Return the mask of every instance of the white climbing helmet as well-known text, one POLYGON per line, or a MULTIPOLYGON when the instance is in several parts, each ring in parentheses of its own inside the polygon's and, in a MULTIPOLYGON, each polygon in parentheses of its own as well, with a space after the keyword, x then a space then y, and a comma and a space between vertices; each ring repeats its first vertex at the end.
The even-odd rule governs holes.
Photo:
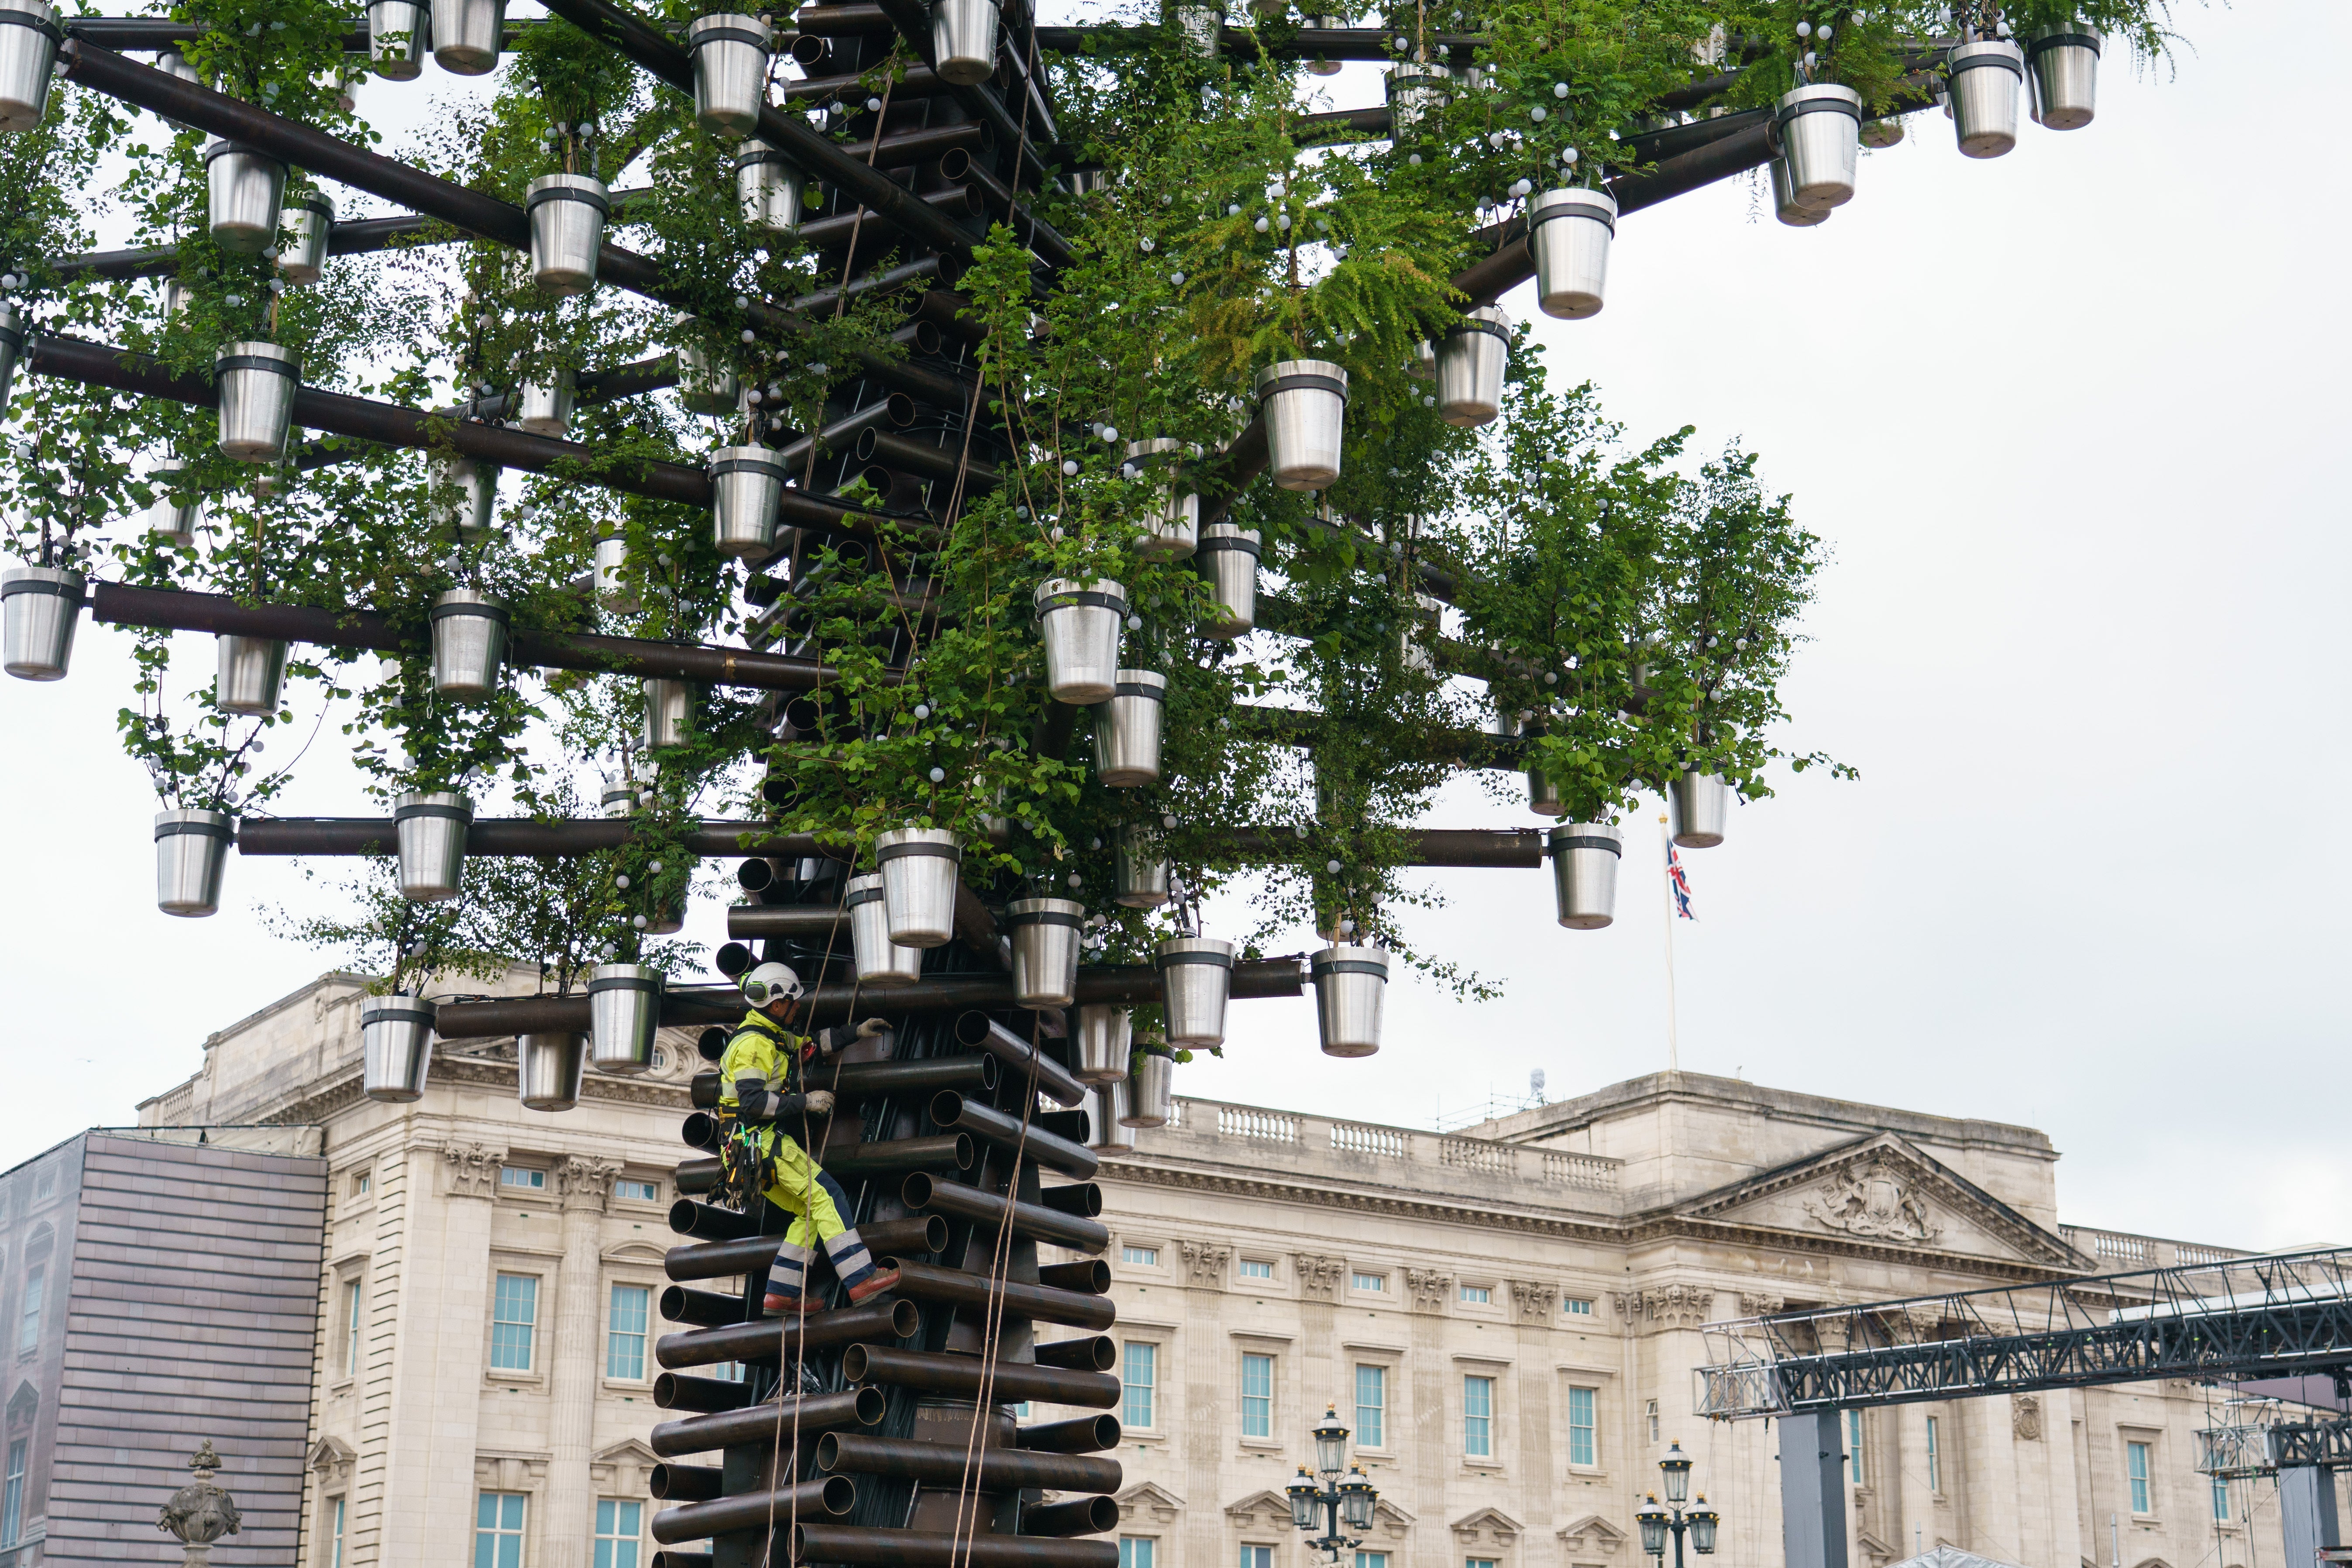
POLYGON ((787 964, 771 962, 760 964, 744 976, 740 984, 743 993, 751 1005, 763 1008, 779 1000, 798 1000, 803 994, 803 984, 795 971, 787 964))

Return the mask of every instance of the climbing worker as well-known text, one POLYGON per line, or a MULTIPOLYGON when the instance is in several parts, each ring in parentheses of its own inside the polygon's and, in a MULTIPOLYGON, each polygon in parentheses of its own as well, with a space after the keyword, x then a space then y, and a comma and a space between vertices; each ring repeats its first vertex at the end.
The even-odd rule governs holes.
POLYGON ((749 1210, 760 1196, 795 1215, 771 1267, 764 1307, 772 1314, 799 1308, 813 1242, 822 1244, 853 1305, 898 1285, 898 1270, 879 1271, 858 1234, 842 1217, 850 1205, 846 1194, 786 1129, 832 1113, 835 1097, 825 1089, 802 1090, 804 1068, 816 1057, 816 1044, 791 1029, 803 990, 795 970, 772 961, 754 967, 740 983, 751 1008, 730 1039, 720 1061, 720 1111, 729 1130, 721 1152, 721 1192, 749 1210))

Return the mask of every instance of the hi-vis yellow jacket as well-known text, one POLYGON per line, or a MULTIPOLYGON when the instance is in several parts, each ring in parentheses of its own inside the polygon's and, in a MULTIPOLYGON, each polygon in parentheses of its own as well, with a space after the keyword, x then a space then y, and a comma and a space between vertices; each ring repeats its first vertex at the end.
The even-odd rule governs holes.
POLYGON ((730 1110, 737 1109, 735 1088, 738 1079, 755 1076, 764 1079, 769 1089, 781 1093, 798 1093, 802 1067, 814 1050, 810 1039, 792 1032, 758 1010, 749 1011, 730 1038, 719 1064, 721 1109, 730 1110))

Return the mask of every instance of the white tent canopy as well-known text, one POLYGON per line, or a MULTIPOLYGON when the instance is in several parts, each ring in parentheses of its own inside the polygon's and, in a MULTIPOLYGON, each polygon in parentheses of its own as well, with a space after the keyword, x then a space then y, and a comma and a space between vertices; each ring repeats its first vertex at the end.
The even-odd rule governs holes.
POLYGON ((2016 1565, 1986 1557, 1947 1544, 1940 1544, 1927 1552, 1891 1565, 1890 1568, 2020 1568, 2016 1565))

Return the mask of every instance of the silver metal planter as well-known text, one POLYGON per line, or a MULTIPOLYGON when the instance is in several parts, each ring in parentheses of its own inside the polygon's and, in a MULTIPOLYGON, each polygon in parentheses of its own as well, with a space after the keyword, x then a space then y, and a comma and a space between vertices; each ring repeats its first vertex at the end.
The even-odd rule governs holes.
POLYGON ((36 129, 44 116, 58 52, 64 36, 47 0, 10 0, 0 10, 0 132, 19 133, 36 129))
POLYGON ((1196 490, 1181 493, 1177 477, 1172 471, 1184 443, 1171 437, 1157 437, 1127 443, 1122 452, 1125 458, 1148 473, 1155 468, 1170 471, 1167 481, 1159 487, 1158 512, 1137 547, 1137 553, 1146 559, 1171 560, 1188 558, 1194 553, 1198 537, 1200 498, 1196 490))
POLYGON ((630 817, 638 808, 641 791, 636 782, 624 775, 607 774, 604 779, 600 795, 600 814, 608 820, 630 817))
POLYGON ((1131 1050, 1132 1017, 1130 1010, 1108 1005, 1088 1005, 1076 1009, 1076 1062, 1072 1073, 1082 1082, 1096 1086, 1115 1083, 1127 1078, 1131 1050))
POLYGON ((2039 29, 2028 36, 2026 46, 2035 121, 2051 130, 2070 131, 2088 126, 2095 118, 2101 38, 2096 32, 2078 24, 2039 29))
POLYGON ((1788 199, 1799 205, 1825 212, 1852 199, 1857 176, 1862 111, 1859 93, 1842 85, 1823 83, 1800 87, 1780 98, 1769 138, 1785 166, 1788 199))
POLYGON ((1859 142, 1862 146, 1874 150, 1882 150, 1897 145, 1903 141, 1906 132, 1903 122, 1899 117, 1865 121, 1859 131, 1859 142))
POLYGON ((1166 700, 1166 678, 1153 670, 1118 669, 1113 698, 1094 709, 1094 742, 1097 777, 1108 787, 1133 787, 1156 782, 1161 777, 1161 751, 1166 700))
POLYGON ((686 42, 694 67, 694 96, 698 121, 705 128, 730 138, 740 138, 755 128, 765 101, 772 32, 756 16, 722 12, 696 18, 688 25, 686 42))
POLYGON ((543 292, 559 296, 579 295, 594 288, 604 225, 610 211, 609 196, 603 182, 583 175, 555 174, 537 177, 528 185, 526 204, 530 216, 533 283, 543 292))
POLYGON ((1050 898, 1015 900, 1006 905, 1016 1005, 1027 1008, 1064 1008, 1073 1005, 1085 906, 1074 900, 1050 898))
POLYGON ((648 677, 643 678, 644 716, 640 738, 647 751, 686 744, 693 733, 698 705, 697 687, 684 680, 648 677))
POLYGON ((955 86, 972 86, 987 81, 994 75, 999 17, 999 0, 932 0, 931 14, 934 68, 940 79, 955 86))
POLYGON ((1219 55, 1224 17, 1222 5, 1201 4, 1178 4, 1171 8, 1171 18, 1178 29, 1186 52, 1199 58, 1213 59, 1219 55))
POLYGON ((877 872, 852 877, 847 883, 843 904, 848 917, 856 978, 860 985, 888 987, 912 984, 920 978, 924 949, 891 942, 883 874, 877 872))
POLYGON ((1509 358, 1511 327, 1507 314, 1498 306, 1486 306, 1471 311, 1461 323, 1448 330, 1437 346, 1437 391, 1439 417, 1456 427, 1477 427, 1498 417, 1503 380, 1509 358))
POLYGON ((1128 611, 1128 598, 1123 585, 1106 579, 1086 583, 1066 579, 1050 579, 1039 584, 1033 596, 1045 646, 1048 692, 1055 700, 1081 707, 1104 702, 1113 696, 1117 677, 1120 636, 1128 611))
POLYGON ((394 810, 402 895, 413 902, 449 901, 459 895, 467 834, 474 815, 470 798, 455 791, 403 795, 396 798, 394 810))
POLYGON ((226 813, 213 810, 178 809, 159 812, 154 818, 158 907, 163 913, 188 918, 208 917, 217 911, 227 851, 235 837, 235 821, 226 813))
POLYGON ((587 988, 591 1016, 591 1064, 601 1073, 632 1077, 651 1070, 664 980, 661 971, 641 964, 612 962, 592 969, 587 988))
POLYGON ((1270 470, 1278 487, 1294 490, 1320 490, 1336 480, 1340 471, 1348 384, 1346 370, 1334 363, 1309 360, 1278 362, 1259 371, 1255 381, 1269 451, 1270 470))
POLYGON ((1261 556, 1260 533, 1228 524, 1216 522, 1202 530, 1197 551, 1219 616, 1202 626, 1204 634, 1228 639, 1238 637, 1254 629, 1257 572, 1261 556))
POLYGON ((1775 155, 1768 162, 1776 217, 1780 223, 1792 226, 1814 226, 1825 222, 1834 209, 1806 206, 1796 200, 1793 193, 1795 188, 1785 156, 1775 155))
POLYGON ((67 674, 79 615, 85 597, 86 579, 80 573, 42 566, 12 566, 0 573, 0 620, 5 620, 5 668, 8 675, 40 682, 60 679, 67 674))
POLYGON ((1132 824, 1119 827, 1115 842, 1113 904, 1127 908, 1153 909, 1166 905, 1170 897, 1170 868, 1157 836, 1147 826, 1132 824))
POLYGON ((698 344, 690 344, 678 350, 678 389, 683 405, 690 412, 707 415, 728 415, 735 412, 740 396, 740 385, 733 370, 719 363, 709 351, 698 344))
POLYGON ((1381 1048, 1382 1007, 1389 968, 1386 952, 1370 946, 1335 945, 1312 954, 1309 967, 1316 991, 1318 1020, 1322 1051, 1328 1056, 1349 1058, 1370 1056, 1381 1048))
POLYGON ((1949 101, 1959 151, 1966 156, 1983 159, 2002 156, 2013 149, 2017 139, 2019 98, 2025 72, 2024 54, 2012 41, 1991 39, 1959 45, 1950 51, 1947 68, 1949 101))
POLYGON ((1451 98, 1451 86, 1447 67, 1429 63, 1400 62, 1387 75, 1385 86, 1395 139, 1402 141, 1412 139, 1425 122, 1444 109, 1451 98))
POLYGON ((1090 1085, 1084 1106, 1088 1117, 1087 1147, 1100 1153, 1131 1152, 1135 1147, 1134 1131, 1122 1121, 1129 1102, 1126 1063, 1122 1060, 1119 1079, 1090 1085))
POLYGON ((472 590, 456 589, 438 595, 430 612, 432 674, 436 692, 446 696, 478 699, 496 690, 509 639, 510 611, 502 601, 472 590))
POLYGON ((411 80, 422 75, 422 61, 431 52, 430 7, 418 0, 372 0, 367 11, 371 68, 379 75, 392 80, 411 80))
POLYGON ((940 829, 903 828, 877 835, 875 853, 884 889, 888 939, 898 945, 923 949, 943 946, 952 938, 960 878, 961 840, 955 832, 940 829))
POLYGON ((1597 930, 1612 924, 1617 873, 1622 852, 1622 832, 1612 824, 1566 824, 1547 833, 1547 846, 1551 858, 1558 924, 1571 930, 1597 930))
POLYGON ((517 422, 527 433, 558 438, 565 436, 576 405, 576 374, 571 366, 560 366, 522 383, 518 397, 517 422))
POLYGON ((218 447, 224 455, 235 460, 273 464, 282 456, 289 429, 292 402, 300 384, 300 361, 293 352, 262 341, 224 343, 215 353, 215 381, 218 395, 218 447))
POLYGON ((572 1031, 521 1034, 517 1038, 520 1101, 528 1110, 550 1112, 568 1111, 578 1105, 588 1058, 588 1043, 585 1036, 572 1031))
POLYGON ((232 634, 216 637, 216 668, 215 702, 224 711, 243 716, 264 716, 278 711, 289 645, 281 640, 232 634))
POLYGON ((759 140, 748 141, 736 153, 737 187, 744 222, 780 234, 790 234, 799 227, 803 216, 803 175, 782 153, 759 140))
POLYGON ((442 69, 454 74, 474 76, 488 74, 496 68, 500 57, 506 0, 431 0, 429 26, 433 57, 442 69))
POLYGON ((336 212, 331 198, 315 189, 294 193, 282 208, 278 269, 288 282, 298 285, 314 285, 322 279, 336 212))
POLYGON ((284 163, 242 143, 216 138, 206 142, 202 154, 206 171, 208 226, 212 239, 224 249, 255 255, 277 243, 288 170, 284 163))
POLYGON ((442 531, 461 543, 470 545, 485 542, 493 533, 499 470, 496 464, 478 458, 455 455, 435 458, 432 467, 433 482, 442 531))
POLYGON ((1674 843, 1687 849, 1717 847, 1724 840, 1730 791, 1721 775, 1685 772, 1675 779, 1671 787, 1675 823, 1674 843))
POLYGON ((23 353, 26 336, 24 320, 13 305, 0 305, 0 404, 5 404, 13 384, 13 378, 23 353))
POLYGON ((1542 768, 1531 767, 1526 770, 1529 809, 1535 814, 1555 817, 1565 815, 1565 807, 1557 784, 1542 768))
POLYGON ((1177 937, 1161 942, 1157 950, 1157 963, 1162 982, 1166 1037, 1175 1045, 1205 1047, 1222 1044, 1234 951, 1232 942, 1205 937, 1177 937))
POLYGON ((1608 262, 1618 207, 1612 195, 1603 190, 1566 187, 1539 193, 1529 205, 1528 220, 1539 307, 1547 316, 1569 321, 1597 315, 1603 308, 1608 262))
POLYGON ((766 556, 773 548, 777 514, 787 470, 776 451, 763 445, 720 447, 709 459, 708 470, 713 488, 713 546, 723 554, 750 558, 766 556))
POLYGON ((146 515, 146 532, 181 545, 194 545, 203 516, 203 500, 180 489, 184 470, 177 466, 154 469, 148 477, 148 483, 158 492, 146 515))
POLYGON ((1120 1124, 1129 1128, 1153 1128, 1164 1126, 1173 1116, 1172 1076, 1174 1062, 1172 1050, 1166 1045, 1144 1044, 1133 1053, 1120 1108, 1120 1124))
POLYGON ((593 572, 596 595, 606 609, 623 613, 632 613, 639 607, 640 601, 627 586, 624 574, 628 559, 627 542, 625 534, 600 535, 595 543, 593 572))
POLYGON ((363 1065, 363 1092, 370 1100, 384 1103, 410 1103, 421 1099, 428 1078, 438 1005, 416 994, 394 993, 364 999, 360 1015, 363 1065))

